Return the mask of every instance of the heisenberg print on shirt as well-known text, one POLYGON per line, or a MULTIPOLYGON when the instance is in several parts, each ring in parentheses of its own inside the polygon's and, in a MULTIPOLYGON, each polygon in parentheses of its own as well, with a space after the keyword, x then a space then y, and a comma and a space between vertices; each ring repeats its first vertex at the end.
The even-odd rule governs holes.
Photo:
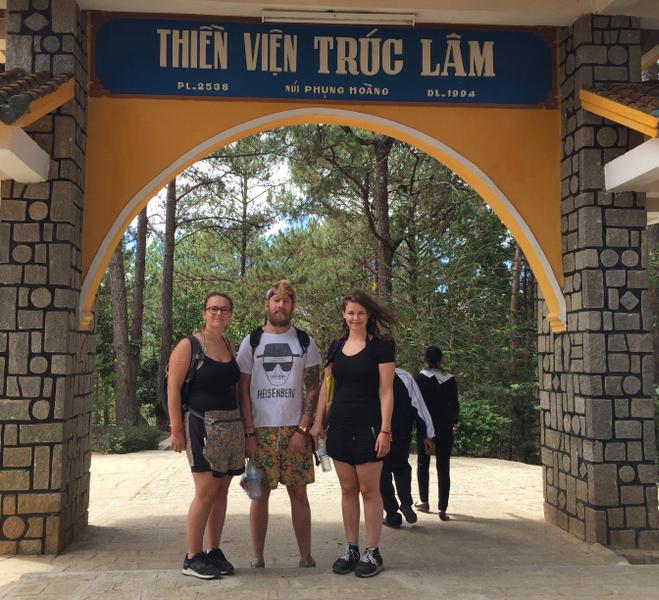
POLYGON ((270 343, 265 345, 264 352, 260 355, 256 355, 256 361, 262 360, 262 367, 269 382, 272 387, 268 388, 262 388, 257 390, 257 398, 261 399, 274 397, 281 398, 295 398, 295 387, 283 387, 289 382, 295 358, 301 355, 297 353, 294 353, 288 343, 270 343))
POLYGON ((250 375, 250 396, 252 404, 252 411, 255 427, 267 427, 294 426, 298 424, 302 415, 304 400, 304 369, 320 364, 321 360, 316 343, 312 338, 305 354, 301 347, 294 328, 290 327, 286 332, 279 334, 263 332, 258 348, 253 350, 249 342, 249 335, 242 341, 237 357, 237 361, 242 373, 250 375))

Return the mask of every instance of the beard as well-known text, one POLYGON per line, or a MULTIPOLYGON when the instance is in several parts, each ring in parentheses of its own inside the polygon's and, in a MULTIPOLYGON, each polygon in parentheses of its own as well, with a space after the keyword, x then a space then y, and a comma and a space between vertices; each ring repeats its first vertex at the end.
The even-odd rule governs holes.
POLYGON ((279 327, 285 326, 290 324, 292 317, 292 311, 280 310, 273 312, 268 310, 266 313, 267 320, 271 325, 279 327))

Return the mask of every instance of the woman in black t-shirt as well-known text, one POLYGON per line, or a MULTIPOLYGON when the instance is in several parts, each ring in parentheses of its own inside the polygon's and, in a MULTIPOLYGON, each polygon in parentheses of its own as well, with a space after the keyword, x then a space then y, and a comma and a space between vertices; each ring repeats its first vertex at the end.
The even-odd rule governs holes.
POLYGON ((394 321, 393 315, 364 292, 356 290, 343 298, 343 336, 330 345, 323 384, 321 388, 316 416, 311 433, 317 443, 323 435, 323 424, 327 407, 326 377, 333 376, 335 388, 327 429, 327 452, 333 460, 342 489, 342 514, 347 541, 345 552, 333 563, 333 572, 343 574, 354 571, 356 576, 367 577, 377 574, 384 566, 378 547, 382 524, 383 507, 379 484, 383 457, 389 452, 391 441, 391 419, 393 407, 393 389, 395 344, 389 336, 389 330, 394 321), (366 530, 366 550, 360 557, 358 544, 360 508, 360 492, 363 499, 366 530))
POLYGON ((211 292, 206 297, 203 310, 204 326, 194 334, 195 341, 184 337, 172 351, 168 369, 168 404, 173 449, 178 452, 186 450, 190 464, 195 488, 195 495, 188 512, 186 535, 187 552, 183 565, 183 574, 205 579, 211 579, 233 574, 234 568, 224 555, 219 546, 226 513, 228 489, 233 476, 244 472, 244 428, 237 401, 236 388, 240 375, 233 348, 224 334, 231 320, 233 303, 229 296, 221 292, 211 292), (203 349, 202 359, 195 364, 195 372, 187 390, 184 412, 181 391, 193 357, 192 340, 203 349), (207 553, 203 549, 204 530, 206 534, 207 553))

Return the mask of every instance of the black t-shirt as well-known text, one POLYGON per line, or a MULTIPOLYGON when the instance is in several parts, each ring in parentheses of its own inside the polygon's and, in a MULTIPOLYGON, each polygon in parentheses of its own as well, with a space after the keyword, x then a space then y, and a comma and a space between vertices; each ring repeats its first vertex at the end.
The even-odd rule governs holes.
POLYGON ((374 337, 368 340, 364 349, 352 356, 346 356, 343 352, 343 347, 335 351, 335 345, 338 341, 332 342, 328 354, 328 361, 333 356, 332 371, 335 381, 335 392, 329 416, 329 426, 370 426, 379 431, 381 420, 381 413, 379 393, 379 364, 395 362, 395 344, 393 340, 384 340, 374 337))
POLYGON ((198 412, 202 413, 213 410, 234 410, 238 408, 236 393, 236 386, 240 377, 239 367, 233 358, 228 362, 219 362, 205 356, 203 364, 196 372, 191 384, 187 403, 189 407, 198 412))

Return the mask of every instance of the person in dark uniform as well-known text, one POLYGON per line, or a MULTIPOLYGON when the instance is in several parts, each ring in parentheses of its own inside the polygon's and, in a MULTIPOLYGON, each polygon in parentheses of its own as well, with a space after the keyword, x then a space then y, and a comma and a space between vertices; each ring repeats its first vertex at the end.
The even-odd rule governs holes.
MULTIPOLYGON (((439 518, 443 521, 449 521, 447 511, 450 488, 450 457, 454 439, 454 433, 459 429, 459 411, 458 388, 455 377, 441 369, 442 351, 438 346, 429 346, 424 353, 424 368, 415 378, 432 419, 435 432, 435 449, 439 494, 439 518)), ((429 512, 429 479, 430 453, 425 451, 422 441, 418 439, 418 456, 417 473, 420 501, 415 506, 420 512, 429 512)))
POLYGON ((384 458, 380 482, 380 488, 385 514, 383 524, 392 528, 400 528, 402 521, 401 512, 408 523, 415 523, 418 518, 412 507, 413 503, 411 489, 412 470, 409 461, 410 442, 415 421, 417 421, 418 437, 423 440, 425 452, 432 453, 432 439, 435 435, 433 424, 418 386, 409 372, 396 367, 393 387, 394 397, 394 405, 392 419, 392 440, 390 452, 384 458), (392 482, 395 481, 396 492, 392 482))

